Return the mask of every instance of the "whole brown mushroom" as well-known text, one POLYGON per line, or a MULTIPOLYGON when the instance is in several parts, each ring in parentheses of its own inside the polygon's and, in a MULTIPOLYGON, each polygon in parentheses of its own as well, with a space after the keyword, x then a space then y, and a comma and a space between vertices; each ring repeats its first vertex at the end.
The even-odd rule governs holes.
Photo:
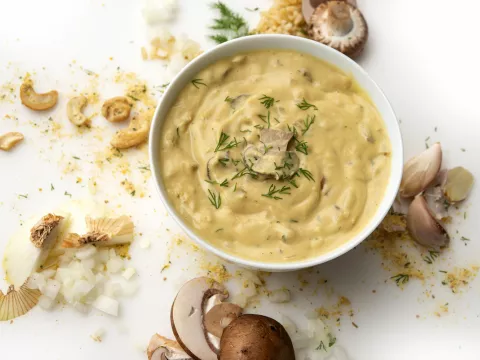
POLYGON ((283 326, 276 321, 266 316, 247 314, 239 317, 230 323, 225 329, 221 338, 220 347, 219 360, 295 360, 295 355, 291 339, 283 326))
POLYGON ((327 1, 317 6, 312 15, 309 22, 309 35, 312 39, 329 46, 352 58, 358 56, 363 50, 368 38, 368 26, 360 10, 346 1, 327 1))

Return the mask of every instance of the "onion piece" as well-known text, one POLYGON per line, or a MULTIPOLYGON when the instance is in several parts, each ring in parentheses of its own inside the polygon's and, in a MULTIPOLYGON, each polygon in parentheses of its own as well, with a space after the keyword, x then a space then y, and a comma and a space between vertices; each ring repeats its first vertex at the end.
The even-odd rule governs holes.
POLYGON ((92 305, 95 308, 107 314, 114 316, 118 316, 118 311, 119 305, 118 301, 104 295, 100 295, 94 302, 92 305))

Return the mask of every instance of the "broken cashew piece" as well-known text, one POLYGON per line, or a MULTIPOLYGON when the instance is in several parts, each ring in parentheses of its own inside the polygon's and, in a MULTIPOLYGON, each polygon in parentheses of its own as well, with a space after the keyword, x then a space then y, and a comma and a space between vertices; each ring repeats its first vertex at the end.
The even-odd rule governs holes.
POLYGON ((129 118, 132 105, 126 97, 115 97, 105 101, 102 107, 102 115, 110 122, 119 122, 127 120, 129 118))
POLYGON ((58 92, 54 90, 50 91, 46 93, 36 93, 33 87, 33 82, 28 76, 24 81, 20 88, 20 96, 22 104, 33 110, 40 111, 47 110, 55 106, 57 102, 58 98, 58 92))
POLYGON ((118 149, 124 149, 139 145, 140 144, 147 140, 149 134, 150 126, 150 120, 144 115, 137 114, 133 117, 130 123, 128 128, 119 131, 115 134, 110 143, 114 147, 118 149))
POLYGON ((82 95, 75 97, 71 98, 67 104, 67 116, 72 123, 78 126, 86 125, 89 119, 82 113, 83 108, 86 106, 88 101, 86 97, 82 95))
POLYGON ((24 139, 24 137, 21 133, 17 132, 10 132, 0 136, 0 149, 5 151, 9 151, 10 150, 18 143, 24 139))

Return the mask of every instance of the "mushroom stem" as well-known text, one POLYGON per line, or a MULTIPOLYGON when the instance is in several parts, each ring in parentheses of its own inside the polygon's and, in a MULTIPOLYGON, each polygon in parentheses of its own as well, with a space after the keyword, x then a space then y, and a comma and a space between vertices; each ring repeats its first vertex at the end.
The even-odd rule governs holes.
POLYGON ((353 26, 353 22, 350 13, 349 6, 345 2, 341 1, 329 1, 328 4, 328 14, 331 16, 327 16, 328 27, 331 29, 331 36, 344 36, 352 30, 353 26))

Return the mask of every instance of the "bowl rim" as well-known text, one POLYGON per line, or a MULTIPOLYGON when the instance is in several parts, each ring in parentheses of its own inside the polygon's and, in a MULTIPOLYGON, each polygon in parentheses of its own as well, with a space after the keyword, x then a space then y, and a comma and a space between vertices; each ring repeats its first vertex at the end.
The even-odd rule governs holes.
MULTIPOLYGON (((186 234, 198 244, 212 253, 226 260, 246 268, 276 272, 293 271, 311 267, 330 261, 348 252, 363 242, 378 226, 388 213, 395 199, 400 186, 403 163, 403 144, 401 132, 397 117, 392 106, 382 90, 361 66, 347 56, 328 46, 312 40, 294 36, 278 34, 258 34, 232 40, 209 49, 186 65, 172 80, 166 89, 156 108, 152 119, 148 145, 150 166, 156 190, 168 212, 186 234), (393 129, 388 130, 390 141, 394 135, 398 138, 398 148, 394 149, 392 143, 392 153, 397 152, 398 160, 395 165, 392 158, 389 183, 393 183, 393 191, 388 191, 388 184, 377 211, 368 223, 347 242, 324 254, 314 257, 292 262, 265 262, 247 259, 224 251, 214 246, 193 231, 182 219, 177 213, 163 188, 163 182, 158 157, 157 149, 160 137, 163 121, 160 117, 164 102, 169 92, 191 69, 196 67, 199 62, 226 48, 232 48, 228 57, 244 52, 249 50, 235 50, 237 44, 248 42, 267 41, 277 39, 292 44, 296 42, 306 45, 320 47, 333 57, 337 57, 348 64, 355 79, 359 73, 369 82, 386 107, 386 111, 396 120, 392 125, 393 129), (394 165, 398 167, 396 173, 401 175, 394 178, 392 176, 394 165), (388 204, 382 212, 378 212, 384 203, 388 204), (360 236, 364 229, 368 229, 364 236, 360 236)), ((310 55, 337 67, 338 65, 314 55, 310 55)), ((281 48, 265 45, 264 50, 272 50, 281 48)), ((219 60, 219 59, 210 61, 207 65, 201 67, 197 72, 219 60)), ((290 50, 302 53, 306 52, 296 49, 293 44, 290 50)), ((174 95, 174 101, 184 87, 183 86, 174 95)), ((379 103, 372 100, 377 109, 379 103)))

